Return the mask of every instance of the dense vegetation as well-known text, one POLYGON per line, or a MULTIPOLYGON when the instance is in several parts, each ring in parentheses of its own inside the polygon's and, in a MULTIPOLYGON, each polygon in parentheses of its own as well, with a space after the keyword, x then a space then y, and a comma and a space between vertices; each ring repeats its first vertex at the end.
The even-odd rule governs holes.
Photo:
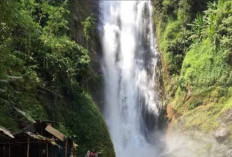
POLYGON ((155 10, 155 17, 157 33, 157 37, 159 42, 159 47, 162 53, 163 71, 164 85, 166 89, 170 105, 177 113, 179 120, 183 122, 182 129, 190 129, 200 130, 206 132, 211 132, 219 128, 227 126, 231 133, 232 124, 223 120, 224 117, 231 112, 232 104, 231 105, 232 97, 232 49, 232 0, 185 0, 154 0, 155 10))
POLYGON ((89 93, 88 86, 94 79, 94 72, 91 70, 89 52, 85 47, 89 47, 89 41, 93 32, 92 28, 94 23, 94 18, 90 15, 86 15, 82 19, 89 17, 79 25, 77 29, 81 30, 86 38, 82 45, 73 40, 75 35, 72 35, 71 30, 73 23, 71 6, 73 2, 68 0, 59 0, 55 1, 51 0, 24 0, 16 1, 6 0, 0 2, 0 106, 0 125, 5 127, 14 132, 35 120, 52 120, 60 130, 75 140, 79 146, 78 148, 79 154, 83 156, 86 151, 94 147, 98 150, 102 150, 102 156, 109 157, 114 156, 114 150, 105 124, 98 110, 89 93))

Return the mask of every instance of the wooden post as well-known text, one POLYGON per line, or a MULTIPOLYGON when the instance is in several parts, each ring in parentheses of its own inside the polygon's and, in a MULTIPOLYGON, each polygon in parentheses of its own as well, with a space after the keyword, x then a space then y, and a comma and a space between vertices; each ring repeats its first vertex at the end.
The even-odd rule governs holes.
POLYGON ((30 137, 28 135, 27 148, 27 157, 29 157, 30 149, 30 137))
POLYGON ((46 151, 47 157, 48 157, 48 142, 46 145, 46 151))
POLYGON ((9 146, 9 157, 11 156, 11 152, 10 143, 9 146))
POLYGON ((65 144, 65 157, 68 157, 67 149, 68 143, 68 139, 66 139, 65 144))

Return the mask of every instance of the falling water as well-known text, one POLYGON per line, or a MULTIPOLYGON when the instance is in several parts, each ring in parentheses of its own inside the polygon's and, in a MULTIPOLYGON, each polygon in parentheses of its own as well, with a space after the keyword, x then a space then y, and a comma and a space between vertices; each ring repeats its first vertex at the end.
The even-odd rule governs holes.
POLYGON ((110 1, 102 0, 100 3, 101 16, 100 33, 102 37, 103 54, 102 63, 102 67, 104 75, 105 85, 105 99, 104 116, 108 126, 115 149, 117 157, 126 157, 130 156, 137 157, 141 157, 145 155, 150 156, 155 156, 156 152, 155 140, 154 136, 157 124, 157 118, 159 111, 159 103, 157 94, 155 90, 155 69, 157 62, 156 58, 157 54, 153 30, 152 17, 152 5, 150 1, 110 1))

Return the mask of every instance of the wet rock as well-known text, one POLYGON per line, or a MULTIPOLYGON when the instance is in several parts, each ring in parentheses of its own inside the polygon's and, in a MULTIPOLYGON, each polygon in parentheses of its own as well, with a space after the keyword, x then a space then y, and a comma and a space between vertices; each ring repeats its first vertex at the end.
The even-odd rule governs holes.
POLYGON ((231 123, 232 117, 232 109, 230 109, 224 113, 219 119, 220 122, 226 125, 230 123, 231 123))
POLYGON ((232 157, 232 148, 227 151, 227 155, 228 157, 232 157))
POLYGON ((216 139, 219 143, 221 143, 225 141, 229 135, 230 134, 229 129, 226 128, 226 127, 223 127, 219 128, 219 129, 215 131, 214 135, 216 139))

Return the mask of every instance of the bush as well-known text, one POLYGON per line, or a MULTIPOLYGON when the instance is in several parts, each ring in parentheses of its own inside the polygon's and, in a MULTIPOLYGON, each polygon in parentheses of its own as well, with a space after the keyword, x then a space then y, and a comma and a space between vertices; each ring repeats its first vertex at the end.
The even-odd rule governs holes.
POLYGON ((199 106, 203 104, 203 102, 201 101, 197 101, 195 102, 191 102, 188 109, 191 110, 192 110, 199 106))
MULTIPOLYGON (((25 124, 30 123, 27 119, 44 120, 50 120, 56 122, 58 128, 75 140, 79 145, 78 150, 80 155, 84 156, 87 150, 94 146, 103 152, 102 157, 113 157, 115 155, 108 131, 103 120, 98 110, 91 97, 86 93, 88 81, 92 79, 92 71, 90 67, 90 59, 88 50, 74 41, 69 29, 70 21, 70 14, 69 1, 60 0, 58 1, 52 1, 46 0, 42 1, 30 0, 22 0, 20 1, 0 1, 0 60, 0 125, 5 127, 13 131, 22 128, 25 124), (22 110, 21 114, 16 113, 15 108, 22 110)), ((89 19, 87 19, 85 30, 85 33, 91 33, 89 29, 89 19)))

